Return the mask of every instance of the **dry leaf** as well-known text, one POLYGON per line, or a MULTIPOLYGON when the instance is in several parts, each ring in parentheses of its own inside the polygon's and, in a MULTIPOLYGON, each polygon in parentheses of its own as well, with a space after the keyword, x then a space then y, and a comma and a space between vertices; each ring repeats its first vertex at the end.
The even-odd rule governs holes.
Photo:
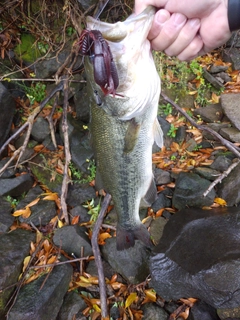
POLYGON ((145 290, 144 292, 149 300, 154 301, 152 302, 156 302, 156 294, 155 290, 151 289, 147 289, 149 290, 145 290))
POLYGON ((29 207, 27 207, 24 209, 16 210, 12 215, 15 217, 22 216, 23 218, 27 218, 31 215, 31 211, 29 207))
POLYGON ((125 308, 127 308, 134 302, 137 297, 137 293, 135 292, 134 292, 130 294, 127 298, 125 302, 125 308))
POLYGON ((222 206, 226 206, 227 204, 225 200, 221 198, 216 198, 215 197, 214 202, 222 206))

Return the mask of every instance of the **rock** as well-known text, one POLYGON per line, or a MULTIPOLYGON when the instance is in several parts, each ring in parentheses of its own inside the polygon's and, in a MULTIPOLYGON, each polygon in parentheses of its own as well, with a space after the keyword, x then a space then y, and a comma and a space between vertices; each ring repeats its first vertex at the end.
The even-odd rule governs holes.
MULTIPOLYGON (((222 128, 227 128, 231 126, 230 123, 225 123, 221 122, 223 123, 208 123, 207 126, 208 127, 213 130, 219 133, 222 128)), ((208 140, 217 140, 218 142, 218 139, 214 136, 208 132, 207 131, 203 131, 203 137, 208 140)), ((204 144, 204 141, 203 142, 204 144)))
POLYGON ((8 231, 9 227, 13 224, 14 220, 14 218, 11 213, 12 213, 12 207, 9 201, 8 201, 2 197, 0 197, 0 233, 8 231))
POLYGON ((210 73, 215 74, 222 72, 227 71, 229 67, 228 66, 220 65, 212 65, 209 71, 210 73))
POLYGON ((154 171, 154 175, 156 184, 159 185, 167 184, 171 182, 171 180, 170 173, 167 171, 157 168, 154 171))
MULTIPOLYGON (((1 174, 0 179, 11 178, 15 176, 16 170, 13 168, 6 168, 8 169, 4 169, 6 170, 1 174)), ((11 158, 5 158, 1 160, 0 163, 0 170, 4 167, 9 160, 11 158)))
POLYGON ((239 215, 239 208, 233 207, 228 207, 210 210, 192 209, 185 209, 173 215, 165 227, 162 238, 154 251, 156 253, 150 258, 151 285, 162 298, 166 300, 176 300, 182 297, 194 297, 200 299, 215 308, 232 308, 239 307, 240 303, 240 245, 239 228, 240 224, 239 215))
POLYGON ((0 147, 3 145, 10 131, 11 126, 16 106, 13 98, 9 92, 6 88, 1 82, 0 84, 0 147))
POLYGON ((110 238, 106 240, 106 244, 101 248, 104 259, 109 263, 111 267, 130 283, 135 284, 144 281, 149 273, 149 269, 148 264, 150 254, 147 248, 137 239, 135 243, 135 246, 126 250, 120 251, 116 251, 116 238, 110 238))
POLYGON ((240 318, 240 307, 236 308, 228 309, 229 308, 222 309, 218 309, 217 312, 218 315, 221 320, 228 320, 226 319, 232 320, 236 320, 234 319, 239 320, 240 318))
POLYGON ((89 221, 91 216, 90 215, 89 213, 88 215, 88 210, 82 206, 80 205, 77 206, 70 210, 70 213, 71 221, 74 217, 79 216, 79 223, 87 222, 89 221))
POLYGON ((223 128, 220 130, 220 134, 225 138, 228 140, 239 143, 240 141, 240 131, 238 129, 231 127, 227 127, 229 128, 223 128))
POLYGON ((223 84, 219 81, 213 76, 208 72, 206 68, 203 68, 203 77, 209 82, 218 90, 220 90, 224 88, 223 84))
POLYGON ((239 48, 240 46, 240 42, 239 31, 236 31, 232 32, 231 38, 228 40, 226 44, 227 50, 230 48, 234 47, 239 48))
POLYGON ((207 190, 210 184, 208 180, 201 178, 198 174, 182 172, 178 176, 176 182, 175 190, 173 196, 172 202, 174 207, 178 209, 186 208, 186 206, 195 207, 199 207, 208 206, 212 204, 216 195, 214 190, 211 190, 206 197, 203 197, 203 193, 207 190))
POLYGON ((236 128, 240 130, 240 114, 239 105, 240 93, 230 93, 226 94, 222 94, 221 97, 221 104, 225 114, 236 128))
POLYGON ((44 200, 40 200, 37 204, 31 207, 31 213, 30 217, 24 219, 21 215, 18 220, 22 223, 32 224, 37 227, 40 226, 44 226, 48 224, 51 220, 53 218, 57 215, 56 206, 54 201, 44 200))
POLYGON ((29 191, 33 184, 33 180, 30 174, 26 173, 21 175, 14 178, 6 179, 0 179, 0 196, 5 196, 9 195, 13 197, 18 197, 29 191))
POLYGON ((143 311, 143 319, 146 320, 168 320, 169 318, 169 316, 167 312, 163 309, 155 304, 151 303, 147 303, 145 304, 144 304, 142 309, 143 311))
POLYGON ((77 132, 74 130, 71 136, 70 143, 71 154, 73 163, 82 171, 84 172, 88 172, 87 167, 88 169, 89 164, 86 160, 91 160, 93 157, 93 151, 91 147, 90 146, 90 142, 89 137, 85 136, 85 137, 81 139, 82 134, 81 132, 77 132))
POLYGON ((240 174, 240 165, 238 164, 230 173, 222 182, 221 184, 217 185, 217 190, 218 195, 226 201, 228 206, 233 206, 239 204, 240 200, 240 178, 239 180, 240 174))
MULTIPOLYGON (((0 290, 4 289, 16 283, 22 270, 23 262, 24 258, 29 254, 30 246, 30 242, 35 240, 35 235, 29 231, 20 229, 16 229, 10 233, 0 234, 0 275, 1 273, 0 282, 0 290)), ((8 289, 4 290, 0 293, 0 319, 5 319, 4 316, 7 310, 4 310, 7 302, 15 288, 14 285, 8 289)))
POLYGON ((218 155, 220 156, 217 156, 213 163, 210 166, 210 168, 221 171, 222 172, 227 170, 232 163, 232 161, 228 158, 223 155, 218 155))
POLYGON ((46 137, 50 134, 50 130, 49 123, 47 120, 42 117, 38 117, 35 121, 33 125, 32 132, 31 130, 31 135, 33 139, 40 143, 43 142, 46 137))
POLYGON ((221 120, 223 116, 223 111, 220 103, 216 104, 206 105, 205 107, 201 107, 194 110, 193 112, 195 116, 197 116, 199 115, 202 119, 203 120, 208 123, 213 123, 221 120))
POLYGON ((81 248, 83 248, 84 252, 84 256, 89 256, 93 254, 89 239, 86 234, 85 232, 85 228, 77 225, 69 225, 56 230, 53 239, 54 244, 59 247, 65 251, 66 251, 70 256, 73 252, 76 257, 81 257, 81 248))
POLYGON ((53 166, 52 168, 48 166, 48 161, 47 163, 48 157, 44 154, 43 158, 42 156, 41 158, 41 154, 33 158, 33 160, 29 164, 33 174, 36 178, 37 181, 46 186, 47 186, 47 188, 53 192, 58 192, 56 193, 61 194, 62 183, 63 177, 55 172, 55 168, 53 166))
POLYGON ((227 50, 223 50, 222 55, 223 60, 226 62, 230 62, 232 65, 233 70, 239 70, 240 68, 240 49, 238 48, 232 47, 234 48, 227 48, 227 50))
POLYGON ((80 311, 81 311, 87 307, 87 306, 84 300, 75 292, 71 291, 65 295, 64 300, 56 320, 70 320, 75 319, 75 315, 80 311))
POLYGON ((69 188, 67 199, 67 203, 71 206, 73 207, 84 203, 89 200, 97 198, 96 197, 96 193, 93 187, 89 186, 88 182, 84 184, 78 184, 70 185, 69 188))
POLYGON ((68 289, 71 278, 72 272, 72 267, 68 264, 62 264, 64 265, 55 266, 51 272, 47 274, 41 276, 37 279, 22 287, 19 292, 15 303, 8 315, 7 320, 50 320, 55 320, 62 304, 64 296, 68 289))
POLYGON ((221 72, 216 75, 216 79, 223 83, 231 82, 232 80, 232 78, 225 72, 221 72))
POLYGON ((86 84, 83 89, 78 91, 74 94, 74 100, 76 111, 77 117, 78 119, 87 123, 89 123, 90 117, 90 107, 89 98, 87 95, 86 84))
POLYGON ((220 318, 218 317, 216 309, 214 308, 202 301, 198 301, 194 303, 193 307, 190 308, 190 312, 188 320, 220 320, 220 318))
POLYGON ((164 228, 168 220, 162 217, 159 217, 154 220, 153 220, 151 224, 150 231, 151 236, 154 241, 155 244, 157 244, 162 236, 164 228))
POLYGON ((210 168, 202 167, 198 167, 194 168, 194 173, 198 174, 199 175, 208 180, 213 181, 221 174, 220 171, 215 170, 210 168))
POLYGON ((156 212, 162 208, 171 207, 171 203, 172 191, 169 189, 165 189, 165 190, 157 194, 157 198, 155 202, 153 203, 151 207, 154 212, 156 212))

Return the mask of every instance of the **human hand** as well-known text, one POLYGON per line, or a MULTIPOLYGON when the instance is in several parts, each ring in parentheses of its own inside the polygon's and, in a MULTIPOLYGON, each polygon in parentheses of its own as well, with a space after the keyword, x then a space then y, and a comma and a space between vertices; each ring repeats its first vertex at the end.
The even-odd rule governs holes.
POLYGON ((227 0, 168 0, 135 0, 135 11, 137 15, 149 5, 153 5, 157 8, 164 8, 157 11, 155 17, 149 36, 153 50, 162 51, 171 56, 176 56, 181 60, 190 60, 199 55, 202 55, 223 44, 230 38, 231 34, 229 27, 227 13, 227 0))

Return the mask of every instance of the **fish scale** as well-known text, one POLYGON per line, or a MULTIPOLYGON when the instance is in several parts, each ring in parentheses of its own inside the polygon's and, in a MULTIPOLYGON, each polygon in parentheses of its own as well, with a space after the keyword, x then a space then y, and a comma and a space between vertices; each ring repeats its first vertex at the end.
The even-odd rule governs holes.
POLYGON ((162 133, 157 118, 158 101, 160 93, 160 81, 151 55, 149 43, 147 37, 155 11, 152 7, 148 7, 140 16, 131 16, 124 22, 113 24, 102 23, 91 18, 87 23, 90 30, 97 24, 98 29, 104 32, 104 37, 108 40, 117 69, 120 82, 116 95, 104 95, 94 80, 93 64, 90 59, 85 58, 85 69, 88 82, 88 95, 90 99, 91 110, 90 133, 97 167, 96 184, 97 189, 103 188, 112 195, 114 206, 118 216, 117 233, 117 249, 122 250, 134 246, 135 239, 139 239, 147 245, 151 246, 150 236, 146 228, 141 222, 139 216, 139 209, 141 201, 150 206, 156 198, 156 187, 153 179, 152 166, 152 146, 155 139, 160 146, 162 142, 162 133), (114 28, 119 28, 119 39, 115 42, 109 38, 114 28), (98 103, 93 92, 97 92, 98 103), (121 35, 121 25, 124 27, 121 35))

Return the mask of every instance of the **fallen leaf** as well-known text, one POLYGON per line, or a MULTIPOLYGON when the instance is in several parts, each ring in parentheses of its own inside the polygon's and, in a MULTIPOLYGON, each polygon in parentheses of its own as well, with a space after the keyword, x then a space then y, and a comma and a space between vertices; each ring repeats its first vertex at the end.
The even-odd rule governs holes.
POLYGON ((16 210, 12 215, 15 217, 22 216, 23 218, 27 218, 31 215, 31 211, 29 207, 27 207, 24 209, 16 210))
POLYGON ((125 302, 125 308, 127 308, 134 302, 137 297, 137 293, 135 292, 134 292, 130 294, 127 298, 125 302))
POLYGON ((215 197, 214 202, 222 206, 226 206, 227 204, 225 200, 221 198, 216 198, 215 197))
POLYGON ((156 293, 154 289, 147 289, 149 290, 145 290, 144 292, 148 298, 150 300, 154 302, 156 302, 156 293))

